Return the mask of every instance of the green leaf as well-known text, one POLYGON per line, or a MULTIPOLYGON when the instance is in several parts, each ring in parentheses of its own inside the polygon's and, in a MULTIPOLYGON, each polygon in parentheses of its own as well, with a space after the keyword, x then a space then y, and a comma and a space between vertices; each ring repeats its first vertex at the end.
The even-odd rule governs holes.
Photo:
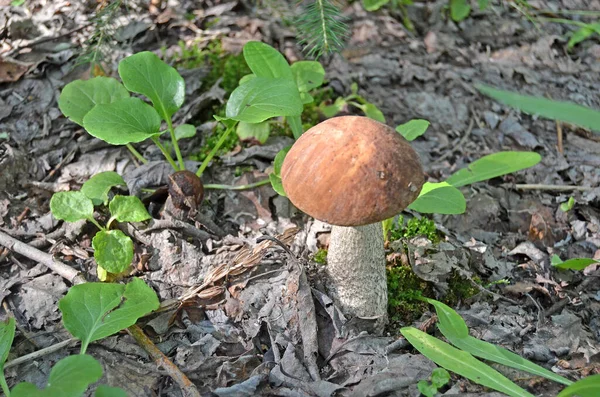
POLYGON ((435 307, 439 320, 438 327, 447 340, 458 348, 473 355, 486 360, 491 361, 552 380, 556 382, 568 385, 573 382, 527 360, 508 350, 484 341, 471 337, 468 333, 467 325, 459 314, 451 308, 441 302, 427 298, 421 299, 431 304, 435 307))
POLYGON ((291 146, 289 146, 279 151, 275 157, 273 164, 274 170, 274 172, 276 176, 280 176, 281 168, 287 154, 291 148, 291 146))
POLYGON ((53 215, 56 219, 63 220, 70 222, 75 222, 79 220, 92 218, 94 209, 93 202, 83 193, 79 191, 57 192, 55 193, 50 200, 50 208, 53 215))
POLYGON ((307 104, 312 103, 314 102, 314 98, 309 94, 305 92, 300 92, 300 97, 303 104, 307 104))
POLYGON ((155 109, 138 98, 127 98, 108 104, 98 105, 85 116, 83 121, 84 127, 89 134, 110 144, 117 145, 139 142, 159 133, 161 120, 155 109))
POLYGON ((286 120, 292 131, 293 135, 296 140, 302 135, 304 131, 304 126, 303 128, 301 117, 299 116, 287 116, 286 120))
POLYGON ((281 78, 293 80, 292 70, 282 54, 272 47, 265 43, 254 41, 250 41, 244 45, 243 51, 244 57, 248 66, 257 77, 272 78, 281 78))
POLYGON ((226 116, 231 119, 253 123, 257 123, 273 117, 284 116, 300 116, 303 110, 303 106, 297 89, 293 80, 279 78, 277 79, 261 77, 256 77, 247 83, 236 88, 231 95, 226 107, 226 116))
POLYGON ((31 383, 20 383, 11 391, 11 397, 79 397, 85 392, 89 385, 99 380, 102 376, 103 371, 100 363, 90 355, 81 354, 79 355, 72 355, 64 358, 59 361, 52 367, 46 388, 41 390, 31 383))
POLYGON ((248 82, 257 77, 257 76, 253 74, 249 74, 244 76, 239 80, 239 81, 238 85, 242 85, 248 82))
POLYGON ((239 122, 237 127, 236 132, 240 140, 255 140, 263 144, 266 142, 269 137, 270 131, 270 125, 268 122, 254 123, 239 122))
POLYGON ((72 121, 82 126, 84 116, 98 104, 106 104, 114 102, 121 99, 128 98, 130 94, 123 85, 113 78, 103 77, 97 77, 89 80, 76 80, 66 85, 61 92, 58 102, 59 107, 63 114, 72 121))
POLYGON ((120 222, 141 222, 145 220, 151 219, 151 216, 144 205, 138 197, 134 196, 128 196, 116 195, 109 205, 109 209, 113 217, 120 222))
POLYGON ((575 202, 574 198, 572 196, 567 200, 569 201, 561 203, 559 207, 560 207, 561 211, 566 212, 570 211, 574 206, 575 202))
POLYGON ((570 50, 571 49, 576 45, 590 37, 595 31, 591 28, 587 26, 584 26, 579 29, 572 34, 567 44, 567 48, 570 50))
POLYGON ((556 397, 569 397, 573 396, 586 397, 598 397, 600 394, 600 374, 598 375, 592 375, 582 379, 569 386, 560 392, 556 397))
POLYGON ((175 135, 177 142, 181 139, 190 138, 194 137, 196 134, 196 128, 194 125, 188 124, 181 124, 175 128, 175 135))
POLYGON ((457 349, 415 328, 410 327, 406 327, 401 329, 402 334, 418 351, 437 364, 452 372, 456 373, 474 382, 488 387, 514 397, 534 397, 534 396, 518 386, 500 373, 482 362, 474 358, 471 354, 457 349))
POLYGON ((286 197, 286 194, 282 184, 282 180, 281 180, 280 176, 273 174, 275 173, 270 173, 272 174, 269 174, 269 179, 271 183, 273 190, 274 190, 280 195, 286 197))
POLYGON ((569 123, 600 132, 600 111, 569 102, 555 101, 539 97, 520 95, 509 91, 505 91, 482 85, 475 85, 480 92, 508 105, 516 108, 524 112, 544 117, 569 123))
POLYGON ((14 339, 16 325, 14 317, 10 317, 5 321, 0 321, 0 372, 2 372, 3 367, 8 357, 11 346, 14 339))
POLYGON ((362 111, 364 112, 366 116, 374 120, 378 121, 382 123, 385 123, 385 118, 383 114, 374 104, 368 102, 361 106, 362 111))
POLYGON ((561 261, 555 254, 552 261, 552 266, 559 269, 565 269, 576 270, 580 271, 585 269, 588 266, 593 264, 600 263, 600 261, 595 260, 590 258, 573 258, 565 261, 561 261), (555 260, 555 257, 558 258, 558 261, 555 260))
POLYGON ((422 394, 426 397, 434 397, 437 392, 437 387, 424 380, 420 380, 417 384, 417 387, 421 394, 422 394))
POLYGON ((450 12, 452 20, 456 22, 460 22, 469 16, 471 9, 470 4, 469 6, 468 0, 450 0, 450 12))
POLYGON ((320 110, 326 118, 330 118, 335 116, 337 114, 342 111, 344 107, 347 103, 345 99, 341 97, 338 97, 332 105, 324 105, 324 103, 321 103, 319 107, 320 110))
POLYGON ((435 387, 440 388, 447 384, 450 380, 450 375, 446 369, 442 368, 437 368, 432 371, 431 379, 432 385, 437 386, 435 387))
POLYGON ((119 63, 118 70, 120 76, 126 88, 130 91, 144 95, 150 99, 161 118, 166 121, 182 106, 185 96, 185 86, 184 81, 175 68, 171 67, 161 60, 152 52, 144 51, 130 56, 124 59, 119 63))
POLYGON ((461 214, 465 212, 466 208, 466 201, 462 193, 456 188, 445 182, 435 183, 425 182, 418 198, 412 203, 407 208, 423 213, 456 214, 461 214))
POLYGON ((313 89, 319 87, 323 84, 325 73, 324 69, 320 62, 314 61, 299 61, 292 64, 291 68, 298 90, 302 93, 306 93, 313 89))
POLYGON ((430 121, 419 119, 414 119, 416 120, 411 120, 406 123, 400 125, 396 127, 396 131, 402 135, 406 140, 411 141, 424 134, 430 125, 430 121))
POLYGON ((94 397, 128 397, 126 392, 122 389, 117 387, 111 387, 104 385, 99 385, 95 392, 94 397))
POLYGON ((365 10, 371 12, 379 10, 381 7, 389 3, 389 0, 363 0, 363 6, 365 10))
POLYGON ((478 0, 478 6, 481 11, 484 11, 489 5, 489 0, 478 0))
POLYGON ((446 181, 454 187, 459 187, 511 173, 534 166, 541 161, 541 156, 534 152, 520 152, 506 151, 491 154, 483 157, 468 165, 468 167, 460 170, 450 176, 446 181))
POLYGON ((96 263, 108 272, 116 274, 123 272, 130 266, 133 259, 133 243, 130 237, 126 236, 121 230, 108 230, 106 231, 99 231, 92 240, 92 246, 94 250, 94 256, 96 263))
POLYGON ((111 335, 133 325, 137 319, 159 308, 159 302, 155 292, 140 279, 134 278, 126 285, 111 283, 88 283, 72 286, 66 296, 59 301, 59 308, 63 315, 63 322, 65 327, 71 334, 82 342, 82 351, 86 350, 89 343, 111 335))
POLYGON ((127 186, 124 180, 118 173, 111 171, 97 173, 82 185, 81 192, 90 199, 91 199, 94 205, 107 204, 108 202, 108 194, 111 189, 116 186, 127 186))

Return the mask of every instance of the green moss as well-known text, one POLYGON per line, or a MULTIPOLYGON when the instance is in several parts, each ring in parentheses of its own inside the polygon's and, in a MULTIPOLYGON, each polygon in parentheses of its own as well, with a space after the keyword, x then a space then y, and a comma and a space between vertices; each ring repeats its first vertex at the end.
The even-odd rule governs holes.
MULTIPOLYGON (((457 270, 453 270, 449 279, 448 280, 448 292, 441 301, 452 307, 460 302, 470 298, 480 292, 478 288, 471 283, 471 281, 461 276, 457 270)), ((474 282, 481 285, 481 279, 476 276, 472 278, 474 282)))
POLYGON ((313 261, 320 264, 326 264, 327 262, 327 255, 328 251, 324 249, 319 249, 313 256, 313 261))
POLYGON ((394 263, 387 267, 388 297, 388 312, 390 319, 391 326, 408 323, 413 321, 421 315, 427 308, 427 304, 417 299, 422 296, 432 296, 433 292, 431 286, 425 281, 419 278, 412 270, 409 265, 394 263))
POLYGON ((412 218, 405 224, 402 216, 399 216, 398 223, 393 225, 390 231, 390 241, 394 241, 400 239, 407 239, 419 236, 424 236, 426 237, 435 244, 440 241, 440 237, 436 228, 434 221, 426 217, 416 218, 412 218))

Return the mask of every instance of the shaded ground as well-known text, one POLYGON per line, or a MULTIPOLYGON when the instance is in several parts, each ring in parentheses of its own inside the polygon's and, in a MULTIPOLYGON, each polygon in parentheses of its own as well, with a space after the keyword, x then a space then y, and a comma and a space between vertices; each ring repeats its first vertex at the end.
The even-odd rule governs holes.
MULTIPOLYGON (((453 303, 476 337, 505 347, 573 380, 600 371, 600 270, 588 269, 585 273, 557 272, 550 267, 549 256, 600 258, 600 140, 588 132, 563 124, 564 152, 557 151, 557 125, 552 121, 533 119, 482 97, 473 86, 480 83, 600 108, 600 44, 591 39, 567 53, 565 35, 573 28, 548 22, 537 27, 509 5, 495 5, 458 25, 445 19, 442 1, 408 7, 417 32, 409 32, 387 12, 367 13, 357 3, 347 8, 352 34, 347 50, 324 61, 333 97, 349 94, 351 83, 359 83, 359 93, 382 109, 391 127, 416 117, 432 121, 428 133, 414 142, 430 181, 439 181, 480 156, 502 150, 533 150, 543 155, 542 164, 524 172, 464 188, 468 203, 466 215, 432 217, 445 239, 437 245, 420 238, 402 241, 409 248, 401 262, 427 283, 434 297, 444 298, 453 287, 448 282, 457 272, 464 279, 483 280, 487 290, 453 303), (580 193, 514 189, 513 184, 576 185, 590 188, 580 193), (577 204, 566 214, 558 206, 572 195, 577 204)), ((408 319, 395 320, 385 338, 358 334, 353 320, 346 324, 325 293, 322 266, 309 259, 325 239, 326 228, 298 214, 268 186, 247 192, 211 191, 198 217, 181 221, 154 209, 155 218, 145 230, 141 224, 128 230, 136 242, 136 272, 156 290, 162 300, 181 297, 189 288, 203 284, 216 266, 231 264, 242 251, 254 248, 260 235, 277 235, 294 226, 299 228, 290 245, 296 259, 275 248, 264 249, 238 274, 231 270, 226 283, 217 282, 182 310, 157 316, 144 327, 160 348, 207 395, 334 395, 418 395, 416 381, 428 378, 435 365, 401 341, 398 330, 408 319), (313 297, 317 322, 304 321, 313 297), (301 266, 307 267, 310 284, 306 283, 301 266), (318 350, 316 363, 310 356, 318 350)), ((29 11, 7 6, 1 9, 3 32, 0 97, 0 230, 93 274, 94 270, 90 240, 94 231, 90 226, 61 224, 50 216, 48 202, 53 192, 75 188, 97 172, 113 170, 125 176, 131 190, 164 182, 166 171, 161 162, 139 169, 125 149, 110 147, 63 118, 55 102, 64 84, 90 75, 85 66, 74 67, 77 50, 90 35, 93 9, 79 2, 28 2, 29 11)), ((218 3, 201 9, 186 1, 159 8, 129 3, 130 14, 119 17, 118 41, 104 59, 107 74, 114 74, 119 60, 135 51, 152 50, 174 60, 179 55, 178 39, 203 46, 219 37, 225 52, 238 52, 247 40, 262 40, 278 48, 292 61, 303 58, 285 18, 285 6, 258 8, 244 2, 218 3)), ((67 338, 56 303, 70 287, 61 278, 21 256, 0 249, 0 296, 5 311, 16 317, 20 330, 12 352, 17 357, 67 338)), ((178 389, 127 335, 117 335, 93 345, 89 350, 105 367, 104 383, 125 388, 131 396, 182 395, 178 389)), ((275 135, 264 146, 239 146, 210 167, 205 183, 245 184, 264 178, 276 153, 292 139, 275 135)), ((210 114, 226 94, 218 85, 206 84, 209 67, 199 67, 180 71, 186 80, 187 100, 175 122, 195 122, 201 133, 182 148, 187 155, 196 154, 214 127, 210 114)), ((7 370, 9 385, 25 380, 42 386, 54 361, 77 350, 72 347, 7 370)), ((555 396, 560 387, 548 381, 500 368, 508 377, 538 396, 555 396)), ((496 395, 454 376, 444 395, 496 395)), ((536 2, 538 8, 600 10, 599 1, 536 2)), ((434 332, 431 312, 413 313, 415 324, 434 332)), ((139 147, 150 160, 161 161, 160 152, 143 144, 139 147)), ((401 243, 389 249, 390 260, 403 252, 401 243)))

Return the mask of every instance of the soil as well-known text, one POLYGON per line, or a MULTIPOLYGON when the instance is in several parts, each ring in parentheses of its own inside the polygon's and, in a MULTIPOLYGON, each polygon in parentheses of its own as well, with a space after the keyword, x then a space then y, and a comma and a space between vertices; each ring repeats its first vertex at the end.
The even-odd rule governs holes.
MULTIPOLYGON (((577 26, 543 21, 559 10, 600 11, 600 0, 529 1, 530 9, 523 9, 521 2, 493 2, 482 12, 474 3, 471 15, 459 24, 449 19, 446 0, 439 0, 406 6, 415 31, 405 29, 398 10, 390 6, 367 13, 358 1, 342 7, 351 31, 342 53, 321 57, 332 98, 349 95, 351 83, 358 83, 360 95, 381 108, 390 127, 418 117, 432 122, 427 133, 412 143, 421 159, 429 181, 437 182, 484 155, 505 150, 538 152, 544 159, 536 167, 461 189, 468 201, 465 215, 432 217, 442 241, 434 243, 419 235, 388 246, 388 259, 408 265, 434 298, 443 300, 453 293, 452 306, 466 321, 472 336, 506 348, 573 381, 600 372, 600 267, 592 265, 582 272, 558 271, 550 265, 550 257, 600 259, 600 137, 575 126, 526 115, 479 94, 477 83, 600 109, 600 43, 597 34, 569 50, 566 42, 577 26), (475 292, 461 297, 452 281, 456 275, 477 285, 475 292), (558 207, 572 196, 576 203, 567 213, 558 207), (563 184, 583 188, 559 190, 563 184)), ((135 240, 135 274, 154 288, 163 303, 184 297, 185 304, 140 321, 144 331, 205 396, 419 396, 417 381, 429 378, 436 365, 412 348, 398 331, 403 326, 416 326, 438 337, 433 308, 419 304, 390 323, 383 337, 361 332, 360 319, 346 319, 327 295, 325 268, 311 259, 318 249, 327 246, 328 227, 294 210, 289 202, 266 185, 249 191, 207 190, 198 213, 166 211, 159 202, 148 204, 154 220, 124 229, 135 240), (256 242, 260 236, 277 236, 289 246, 289 253, 271 240, 256 242), (213 278, 217 268, 228 277, 213 278)), ((98 171, 116 171, 126 179, 130 193, 142 195, 143 188, 166 185, 170 167, 148 142, 136 146, 151 162, 141 167, 126 149, 97 140, 62 115, 56 101, 64 84, 97 73, 78 58, 96 29, 94 17, 101 2, 30 0, 19 6, 0 0, 0 189, 0 231, 85 272, 89 281, 96 280, 92 248, 93 225, 60 223, 50 215, 49 200, 54 192, 76 189, 98 171)), ((100 54, 105 75, 115 76, 119 60, 137 51, 154 51, 168 61, 182 57, 178 41, 209 50, 209 44, 220 40, 222 55, 239 54, 245 42, 258 39, 275 47, 291 62, 305 58, 292 28, 296 4, 272 2, 179 1, 128 2, 114 14, 111 44, 100 54)), ((0 246, 0 320, 14 316, 19 329, 8 361, 68 339, 57 304, 71 284, 36 261, 0 246)), ((123 388, 131 396, 190 396, 125 332, 93 343, 87 351, 101 362, 105 373, 100 383, 123 388)), ((276 153, 294 141, 288 136, 272 136, 263 146, 243 142, 211 164, 202 182, 242 186, 266 178, 276 153)), ((210 115, 228 96, 218 82, 207 84, 210 68, 201 64, 180 71, 186 82, 186 100, 174 123, 193 122, 200 132, 181 146, 184 156, 194 155, 208 141, 215 124, 210 115)), ((5 370, 9 386, 25 380, 44 387, 52 364, 78 349, 71 345, 5 370)), ((539 377, 495 365, 500 372, 536 396, 555 396, 563 386, 539 377)), ((453 374, 450 383, 438 392, 445 396, 502 396, 453 374)), ((199 162, 188 161, 188 169, 196 170, 199 162)), ((358 115, 355 108, 343 112, 358 115)))

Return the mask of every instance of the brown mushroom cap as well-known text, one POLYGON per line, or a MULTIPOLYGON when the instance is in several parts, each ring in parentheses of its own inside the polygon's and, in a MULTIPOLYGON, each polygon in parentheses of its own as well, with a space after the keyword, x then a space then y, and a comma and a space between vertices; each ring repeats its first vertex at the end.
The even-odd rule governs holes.
POLYGON ((284 189, 288 197, 296 207, 315 218, 334 225, 345 226, 356 226, 374 223, 393 217, 404 209, 417 198, 424 182, 423 171, 417 154, 406 140, 392 128, 366 117, 344 116, 327 120, 311 128, 299 138, 288 153, 282 166, 281 175, 284 189))

